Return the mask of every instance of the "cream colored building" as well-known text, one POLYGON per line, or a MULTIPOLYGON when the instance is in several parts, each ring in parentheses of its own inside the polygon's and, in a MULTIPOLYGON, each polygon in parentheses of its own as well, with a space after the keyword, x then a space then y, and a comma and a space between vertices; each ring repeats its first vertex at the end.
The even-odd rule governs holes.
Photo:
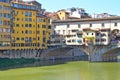
MULTIPOLYGON (((112 37, 111 39, 112 34, 111 33, 112 31, 118 29, 116 30, 120 30, 120 17, 114 17, 112 18, 105 18, 95 19, 91 18, 87 19, 81 19, 77 20, 79 19, 71 20, 57 21, 53 21, 53 28, 52 26, 53 30, 52 35, 53 36, 51 40, 55 40, 55 35, 59 35, 64 36, 64 41, 65 41, 64 43, 65 45, 69 45, 73 46, 76 45, 80 45, 89 44, 87 43, 88 41, 86 40, 92 39, 93 43, 93 45, 106 45, 110 44, 112 37), (87 31, 84 30, 87 29, 87 31), (93 37, 91 38, 88 37, 93 37)), ((57 44, 51 41, 53 45, 54 43, 54 45, 57 44)), ((60 45, 64 44, 61 42, 61 43, 58 44, 60 45)))

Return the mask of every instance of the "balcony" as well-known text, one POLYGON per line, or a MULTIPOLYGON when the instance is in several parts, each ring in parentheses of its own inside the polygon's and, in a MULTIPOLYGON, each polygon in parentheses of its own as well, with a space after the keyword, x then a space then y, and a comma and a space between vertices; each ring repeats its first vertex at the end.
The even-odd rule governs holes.
POLYGON ((0 46, 0 50, 10 50, 12 48, 9 46, 0 46))

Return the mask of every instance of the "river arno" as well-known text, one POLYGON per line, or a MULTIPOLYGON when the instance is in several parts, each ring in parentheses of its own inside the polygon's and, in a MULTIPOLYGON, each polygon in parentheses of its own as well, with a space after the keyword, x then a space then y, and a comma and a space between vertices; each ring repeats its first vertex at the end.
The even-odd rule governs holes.
POLYGON ((11 69, 3 71, 0 71, 0 80, 120 80, 120 63, 90 63, 86 61, 75 61, 71 62, 67 62, 63 64, 52 65, 50 66, 34 67, 21 68, 15 69, 11 69))

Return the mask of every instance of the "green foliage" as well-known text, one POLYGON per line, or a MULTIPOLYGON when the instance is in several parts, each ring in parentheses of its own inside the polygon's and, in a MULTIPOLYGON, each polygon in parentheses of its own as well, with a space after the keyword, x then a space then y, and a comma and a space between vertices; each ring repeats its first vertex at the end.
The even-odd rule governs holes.
POLYGON ((33 63, 34 61, 34 59, 23 59, 25 58, 17 59, 12 59, 4 58, 0 58, 0 68, 3 68, 13 66, 24 64, 33 63))

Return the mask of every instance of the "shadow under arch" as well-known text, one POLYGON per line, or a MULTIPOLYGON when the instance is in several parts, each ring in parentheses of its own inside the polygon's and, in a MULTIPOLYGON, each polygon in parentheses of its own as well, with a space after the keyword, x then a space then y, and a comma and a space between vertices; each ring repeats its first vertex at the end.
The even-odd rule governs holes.
POLYGON ((104 61, 113 62, 117 62, 118 61, 118 57, 120 54, 119 55, 120 51, 120 47, 114 49, 112 49, 106 52, 102 55, 102 60, 104 61))

